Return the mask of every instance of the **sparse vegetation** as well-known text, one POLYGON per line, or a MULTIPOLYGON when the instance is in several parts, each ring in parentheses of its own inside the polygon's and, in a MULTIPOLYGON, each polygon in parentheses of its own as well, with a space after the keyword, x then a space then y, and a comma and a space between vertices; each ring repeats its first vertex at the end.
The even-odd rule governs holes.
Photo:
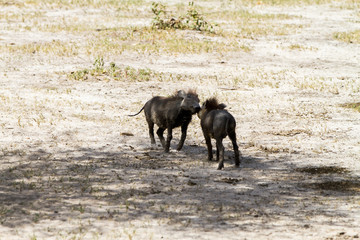
POLYGON ((48 42, 44 42, 24 44, 16 45, 18 44, 2 45, 0 46, 0 50, 9 52, 9 53, 13 54, 17 53, 17 54, 21 53, 32 54, 45 54, 51 56, 55 55, 56 56, 69 57, 78 55, 79 51, 79 49, 77 45, 72 43, 64 42, 56 40, 55 40, 48 42))
POLYGON ((95 0, 76 0, 72 1, 54 0, 32 0, 16 1, 0 0, 0 4, 5 6, 10 5, 14 5, 20 7, 24 7, 28 5, 36 6, 41 7, 58 8, 81 7, 104 8, 104 7, 113 8, 119 8, 123 7, 127 8, 133 6, 141 6, 146 2, 143 0, 126 0, 122 1, 106 0, 99 1, 95 0))
POLYGON ((149 69, 136 69, 128 66, 123 68, 117 67, 115 63, 113 62, 110 63, 109 66, 105 66, 105 63, 102 57, 100 57, 94 60, 93 68, 89 69, 85 69, 72 72, 69 74, 69 78, 79 81, 92 80, 105 80, 130 81, 130 82, 137 81, 148 81, 153 78, 156 74, 149 69))
POLYGON ((225 10, 220 12, 221 14, 209 15, 209 17, 216 18, 223 17, 232 19, 231 25, 235 25, 239 30, 235 32, 223 30, 219 31, 221 38, 226 37, 220 41, 209 36, 205 40, 203 37, 194 35, 190 40, 188 37, 188 32, 176 32, 175 29, 182 29, 195 30, 199 32, 205 32, 214 33, 216 26, 205 20, 203 15, 199 13, 195 7, 193 2, 190 2, 184 16, 180 16, 176 19, 166 15, 167 11, 164 5, 157 3, 153 3, 152 7, 152 11, 155 16, 151 27, 108 28, 100 24, 89 22, 83 22, 76 19, 69 20, 62 19, 63 24, 57 24, 58 21, 41 24, 44 15, 30 16, 38 20, 30 24, 41 31, 46 31, 55 32, 64 31, 76 34, 81 34, 84 32, 90 33, 89 37, 84 44, 79 45, 74 42, 64 42, 57 40, 50 42, 44 42, 24 44, 6 45, 0 47, 4 50, 11 52, 23 52, 33 54, 39 53, 58 56, 72 56, 84 53, 92 56, 96 56, 100 54, 105 55, 109 52, 120 54, 126 51, 135 51, 145 53, 158 53, 167 54, 190 53, 194 54, 219 52, 250 51, 251 47, 244 43, 239 42, 238 38, 253 38, 259 36, 270 35, 284 35, 292 32, 300 26, 282 25, 273 20, 293 18, 284 14, 264 14, 250 13, 246 11, 238 12, 233 12, 225 10), (160 31, 156 29, 167 29, 167 31, 160 31), (265 20, 269 24, 262 24, 265 20))
POLYGON ((317 51, 318 49, 318 48, 306 46, 299 44, 292 44, 287 47, 291 50, 306 51, 306 50, 313 51, 317 51))
POLYGON ((188 3, 189 7, 185 16, 173 17, 169 18, 167 12, 165 5, 160 3, 152 2, 152 11, 154 15, 152 26, 153 28, 162 29, 183 29, 181 30, 187 29, 215 33, 215 26, 204 19, 204 18, 196 9, 193 2, 188 3))
POLYGON ((239 1, 244 4, 259 5, 270 5, 274 6, 281 5, 289 6, 298 5, 312 5, 316 4, 317 5, 334 3, 340 3, 347 4, 351 5, 356 4, 356 0, 259 0, 252 0, 248 1, 244 0, 239 1))
POLYGON ((347 108, 353 109, 359 112, 360 112, 360 102, 356 102, 358 103, 349 103, 343 104, 340 106, 347 108))
POLYGON ((355 30, 357 31, 349 32, 338 32, 333 35, 335 39, 349 43, 360 44, 360 30, 355 30))

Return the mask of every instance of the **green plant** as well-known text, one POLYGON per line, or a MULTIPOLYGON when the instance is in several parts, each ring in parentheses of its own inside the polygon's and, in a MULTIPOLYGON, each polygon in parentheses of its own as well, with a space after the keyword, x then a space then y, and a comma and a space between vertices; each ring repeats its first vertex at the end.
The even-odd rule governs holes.
POLYGON ((103 71, 105 63, 103 57, 97 57, 94 62, 93 65, 94 66, 96 71, 99 72, 103 71))
POLYGON ((165 5, 164 5, 160 3, 152 2, 152 7, 151 9, 154 15, 155 15, 153 19, 153 27, 160 29, 166 29, 168 25, 164 19, 166 15, 165 9, 165 5))
POLYGON ((176 18, 174 17, 168 18, 166 8, 164 4, 158 3, 153 2, 151 10, 155 16, 154 16, 153 20, 152 27, 158 29, 187 29, 192 30, 203 31, 213 33, 215 33, 215 27, 203 18, 203 16, 196 10, 194 6, 194 2, 189 2, 189 7, 185 16, 180 16, 176 18))
POLYGON ((195 8, 194 6, 194 2, 189 2, 189 7, 185 20, 190 29, 201 31, 205 31, 214 33, 215 31, 214 26, 206 21, 198 12, 195 8))
POLYGON ((81 81, 86 80, 88 79, 87 74, 89 74, 89 70, 87 69, 82 69, 84 70, 80 70, 73 72, 71 72, 69 76, 74 80, 76 80, 81 81))

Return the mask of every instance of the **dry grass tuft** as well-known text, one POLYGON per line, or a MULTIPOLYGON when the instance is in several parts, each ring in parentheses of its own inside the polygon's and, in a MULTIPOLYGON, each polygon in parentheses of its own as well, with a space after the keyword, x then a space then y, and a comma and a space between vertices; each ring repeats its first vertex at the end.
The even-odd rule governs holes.
POLYGON ((349 32, 338 32, 333 35, 335 39, 348 43, 352 43, 359 44, 360 42, 360 30, 355 30, 357 31, 349 32))
POLYGON ((353 109, 359 111, 360 113, 360 102, 356 102, 358 103, 349 103, 343 104, 340 106, 347 108, 353 109))

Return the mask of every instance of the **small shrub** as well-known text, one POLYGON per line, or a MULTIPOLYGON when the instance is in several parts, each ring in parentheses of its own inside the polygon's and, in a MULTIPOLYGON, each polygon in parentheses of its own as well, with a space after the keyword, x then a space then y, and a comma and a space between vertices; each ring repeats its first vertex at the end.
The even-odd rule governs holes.
POLYGON ((200 13, 196 10, 194 6, 194 2, 189 2, 189 7, 185 16, 180 16, 177 18, 172 17, 168 19, 166 8, 164 4, 158 3, 153 2, 152 5, 152 9, 151 9, 154 14, 153 22, 152 27, 158 29, 187 29, 192 30, 203 31, 213 33, 215 33, 215 29, 213 25, 206 21, 200 13))
POLYGON ((198 12, 195 8, 194 6, 194 2, 189 2, 189 8, 185 19, 186 23, 190 28, 191 29, 201 31, 205 31, 214 33, 215 31, 214 26, 206 21, 198 12))

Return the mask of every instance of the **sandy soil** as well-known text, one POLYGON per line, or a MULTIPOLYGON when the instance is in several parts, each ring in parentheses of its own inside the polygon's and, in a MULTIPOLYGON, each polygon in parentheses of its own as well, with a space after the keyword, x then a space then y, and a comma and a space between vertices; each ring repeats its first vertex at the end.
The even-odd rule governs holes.
MULTIPOLYGON (((0 63, 0 150, 0 239, 260 239, 356 239, 360 237, 360 113, 339 106, 349 102, 359 102, 360 76, 360 45, 340 42, 333 39, 332 34, 339 31, 351 31, 359 28, 359 16, 355 10, 334 8, 329 6, 279 7, 260 6, 254 10, 265 13, 284 13, 301 17, 289 20, 305 26, 291 35, 258 38, 246 41, 254 48, 251 52, 171 56, 129 53, 113 56, 107 61, 113 61, 119 66, 129 66, 167 73, 188 75, 194 77, 160 82, 154 80, 129 82, 100 80, 76 81, 69 79, 68 72, 91 67, 94 59, 86 56, 66 57, 45 56, 40 54, 1 54, 0 63), (171 153, 165 155, 159 146, 151 148, 144 115, 130 118, 126 115, 137 112, 147 100, 156 95, 168 95, 179 89, 187 89, 195 87, 202 101, 213 95, 228 105, 228 110, 236 117, 238 141, 242 156, 241 169, 234 168, 231 144, 225 139, 226 156, 225 169, 217 172, 217 162, 206 162, 206 149, 198 120, 195 116, 190 126, 184 148, 179 152, 173 150, 179 139, 179 129, 175 130, 171 153), (288 49, 294 43, 309 47, 301 50, 288 49), (238 76, 250 80, 237 83, 231 82, 238 76)), ((0 34, 0 44, 19 44, 58 39, 72 39, 72 35, 24 31, 20 32, 2 30, 0 34)), ((57 14, 76 14, 81 17, 82 12, 74 10, 57 14)), ((48 16, 57 16, 49 10, 48 16)))

